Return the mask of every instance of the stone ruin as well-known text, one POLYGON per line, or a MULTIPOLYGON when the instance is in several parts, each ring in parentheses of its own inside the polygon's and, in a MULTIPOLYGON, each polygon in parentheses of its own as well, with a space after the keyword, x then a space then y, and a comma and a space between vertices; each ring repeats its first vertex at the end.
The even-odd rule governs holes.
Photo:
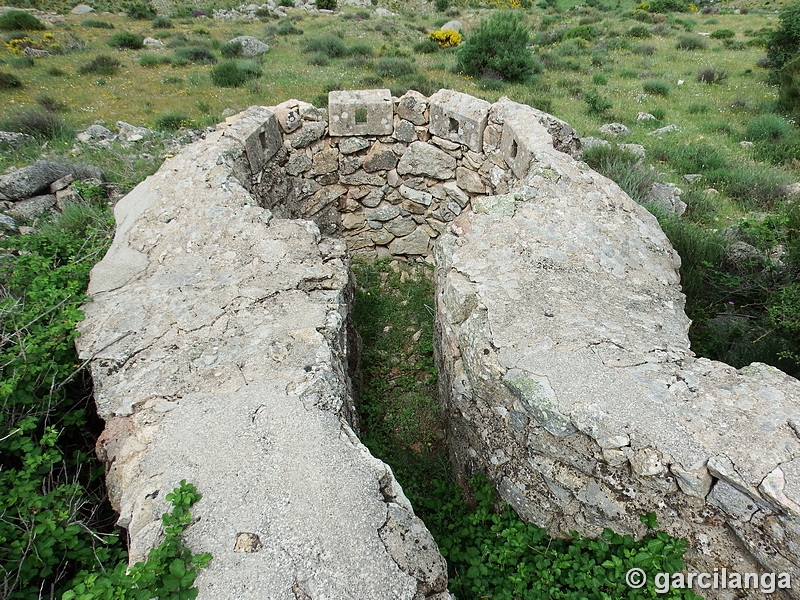
MULTIPOLYGON (((460 478, 484 471, 519 514, 557 534, 597 535, 606 527, 636 536, 646 531, 638 515, 656 511, 661 528, 690 542, 687 563, 693 571, 788 572, 795 589, 775 591, 774 598, 800 598, 800 382, 761 363, 738 370, 691 354, 678 272, 679 259, 653 217, 612 183, 579 162, 577 137, 566 123, 504 98, 493 104, 445 89, 427 98, 413 91, 394 99, 387 90, 330 93, 327 112, 297 101, 246 110, 170 160, 116 205, 117 229, 112 248, 94 270, 78 344, 82 358, 91 360, 98 411, 107 423, 97 449, 106 464, 111 498, 129 535, 133 561, 159 542, 165 494, 182 478, 193 482, 204 495, 185 539, 195 552, 212 552, 214 560, 197 578, 201 598, 448 598, 446 569, 435 543, 386 466, 358 441, 358 419, 349 374, 356 367, 358 346, 348 320, 352 296, 349 257, 436 261, 436 353, 453 466, 460 478)), ((724 590, 699 590, 709 598, 733 598, 724 590)))

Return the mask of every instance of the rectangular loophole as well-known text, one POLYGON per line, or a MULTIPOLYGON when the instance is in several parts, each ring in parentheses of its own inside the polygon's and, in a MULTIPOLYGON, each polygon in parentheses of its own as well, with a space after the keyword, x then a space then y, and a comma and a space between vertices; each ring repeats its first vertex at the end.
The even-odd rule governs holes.
POLYGON ((267 141, 266 132, 263 131, 258 134, 258 138, 260 143, 261 148, 266 151, 267 145, 267 141))
POLYGON ((355 111, 355 123, 367 123, 367 110, 364 108, 356 108, 355 111))
POLYGON ((458 120, 451 117, 449 119, 449 132, 452 133, 458 133, 459 127, 459 122, 458 120))
POLYGON ((510 156, 512 159, 516 158, 518 151, 518 145, 516 141, 517 140, 513 140, 511 145, 510 152, 510 156))

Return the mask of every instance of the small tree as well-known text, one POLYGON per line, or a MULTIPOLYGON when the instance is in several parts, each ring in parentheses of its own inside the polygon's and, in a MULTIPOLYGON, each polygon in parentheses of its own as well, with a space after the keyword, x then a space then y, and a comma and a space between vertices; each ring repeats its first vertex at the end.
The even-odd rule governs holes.
POLYGON ((792 2, 779 10, 779 27, 770 33, 767 42, 767 54, 775 70, 775 79, 777 79, 777 72, 788 62, 800 52, 800 2, 792 2))
POLYGON ((467 75, 483 77, 488 76, 497 76, 508 81, 525 81, 533 74, 541 71, 541 66, 536 60, 528 47, 530 40, 530 33, 527 27, 521 23, 518 15, 512 12, 503 11, 494 13, 487 21, 482 21, 479 27, 459 48, 457 59, 459 69, 467 75))

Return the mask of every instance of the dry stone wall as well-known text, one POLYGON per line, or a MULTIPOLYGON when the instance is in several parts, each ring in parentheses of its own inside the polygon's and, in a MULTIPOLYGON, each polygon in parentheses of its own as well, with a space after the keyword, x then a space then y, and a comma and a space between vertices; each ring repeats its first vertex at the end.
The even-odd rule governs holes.
MULTIPOLYGON (((491 103, 449 90, 441 90, 429 98, 413 90, 399 98, 393 98, 388 90, 331 91, 328 112, 292 99, 272 109, 281 127, 265 133, 269 144, 279 147, 268 163, 253 170, 258 175, 248 184, 254 195, 278 216, 313 219, 324 233, 343 236, 353 257, 369 259, 397 256, 419 258, 430 257, 433 244, 451 220, 470 207, 472 198, 507 192, 524 169, 513 169, 500 155, 501 126, 490 120, 491 103)), ((553 130, 560 148, 577 153, 579 145, 577 136, 566 123, 536 110, 533 116, 553 130)))
MULTIPOLYGON (((503 127, 499 146, 519 182, 508 194, 472 200, 473 209, 450 222, 436 244, 437 330, 438 363, 454 464, 462 477, 484 471, 521 515, 558 535, 598 535, 606 528, 641 536, 646 530, 638 516, 655 511, 662 528, 689 541, 689 569, 712 574, 720 571, 789 573, 794 589, 777 591, 769 597, 800 598, 800 382, 771 367, 758 363, 739 370, 691 354, 678 271, 679 259, 653 217, 608 180, 552 147, 548 133, 524 106, 501 101, 492 107, 489 120, 503 127)), ((695 590, 710 598, 767 598, 753 590, 695 590)))
POLYGON ((160 516, 169 508, 164 496, 183 479, 193 482, 204 497, 192 510, 195 520, 184 537, 194 552, 211 552, 213 560, 197 579, 201 599, 262 598, 289 599, 448 599, 446 565, 428 531, 416 516, 387 465, 373 457, 357 438, 358 425, 350 385, 348 359, 353 359, 349 316, 351 289, 345 242, 324 236, 313 222, 278 218, 258 203, 239 181, 243 168, 263 166, 279 149, 268 135, 279 127, 273 113, 254 106, 170 160, 116 205, 117 231, 109 252, 93 271, 78 346, 82 357, 91 363, 98 412, 107 424, 96 449, 106 465, 109 495, 129 536, 131 561, 141 560, 163 535, 160 516))

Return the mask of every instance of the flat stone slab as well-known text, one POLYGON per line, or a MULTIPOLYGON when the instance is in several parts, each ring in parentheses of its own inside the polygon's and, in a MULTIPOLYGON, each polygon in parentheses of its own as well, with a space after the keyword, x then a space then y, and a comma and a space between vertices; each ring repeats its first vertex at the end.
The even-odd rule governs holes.
POLYGON ((376 90, 341 91, 333 91, 329 93, 329 135, 334 136, 375 135, 391 135, 394 127, 393 122, 394 108, 391 93, 388 89, 378 89, 376 90))

